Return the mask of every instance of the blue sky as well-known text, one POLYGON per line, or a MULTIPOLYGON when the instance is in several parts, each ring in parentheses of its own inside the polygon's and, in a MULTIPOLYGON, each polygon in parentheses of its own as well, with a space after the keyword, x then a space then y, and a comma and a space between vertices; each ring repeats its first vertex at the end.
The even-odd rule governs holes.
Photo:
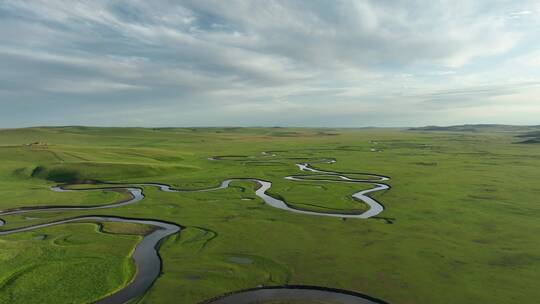
POLYGON ((474 123, 540 124, 540 0, 487 1, 388 1, 317 0, 303 1, 110 1, 0 0, 0 127, 51 125, 157 126, 324 126, 335 127, 444 125, 474 123))

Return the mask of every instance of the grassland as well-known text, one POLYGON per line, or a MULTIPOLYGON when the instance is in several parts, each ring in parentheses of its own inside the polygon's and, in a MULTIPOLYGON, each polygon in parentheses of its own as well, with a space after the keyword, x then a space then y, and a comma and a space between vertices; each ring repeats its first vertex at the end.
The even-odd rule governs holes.
MULTIPOLYGON (((108 210, 40 213, 1 217, 8 222, 1 230, 86 214, 92 214, 161 219, 186 226, 182 233, 166 240, 162 247, 163 275, 139 303, 197 303, 224 293, 266 285, 300 284, 323 286, 357 291, 395 304, 424 303, 536 303, 540 295, 537 285, 540 280, 540 185, 540 144, 517 144, 516 133, 487 128, 475 132, 446 130, 414 131, 386 129, 321 129, 241 128, 163 129, 67 127, 0 130, 0 210, 25 206, 48 205, 89 205, 109 203, 123 198, 125 194, 116 192, 55 193, 47 189, 56 183, 95 180, 124 183, 163 182, 185 190, 215 186, 229 177, 255 177, 273 182, 272 193, 291 201, 296 207, 314 210, 364 210, 365 206, 349 198, 350 194, 362 188, 357 185, 285 181, 282 177, 300 173, 294 163, 332 157, 338 161, 334 164, 315 164, 318 168, 348 172, 370 172, 390 176, 391 191, 374 194, 387 208, 380 216, 393 219, 393 224, 377 219, 343 221, 339 219, 292 214, 269 207, 254 195, 254 184, 236 181, 231 188, 212 192, 164 193, 153 187, 145 187, 146 200, 136 204, 108 210), (254 156, 234 160, 208 161, 212 155, 254 156), (260 155, 264 151, 276 151, 276 157, 260 155)), ((101 231, 94 222, 59 226, 0 238, 0 303, 88 303, 118 289, 129 281, 134 271, 129 255, 140 236, 149 231, 143 227, 105 225, 101 231)))

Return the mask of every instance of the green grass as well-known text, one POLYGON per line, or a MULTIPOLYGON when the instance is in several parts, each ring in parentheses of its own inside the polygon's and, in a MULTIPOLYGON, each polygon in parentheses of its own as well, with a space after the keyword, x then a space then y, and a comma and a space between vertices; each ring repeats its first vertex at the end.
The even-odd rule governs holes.
POLYGON ((151 226, 139 224, 132 223, 112 222, 106 222, 102 224, 101 231, 105 233, 117 234, 132 235, 146 235, 154 231, 155 228, 151 226))
POLYGON ((351 195, 358 191, 371 188, 370 186, 361 184, 353 187, 349 184, 344 183, 326 182, 298 181, 293 182, 284 180, 285 181, 277 180, 268 192, 276 197, 280 197, 291 203, 290 205, 298 209, 311 210, 322 212, 359 213, 367 210, 367 206, 363 202, 355 200, 351 195), (306 198, 306 193, 309 193, 310 200, 306 198))
POLYGON ((288 301, 262 301, 255 303, 258 304, 339 304, 339 302, 335 302, 319 301, 309 301, 295 300, 292 300, 288 301))
POLYGON ((127 197, 126 193, 110 191, 91 191, 83 193, 66 192, 62 193, 54 192, 49 188, 54 184, 44 183, 40 181, 36 183, 23 181, 19 182, 6 182, 2 181, 0 184, 0 191, 2 199, 0 202, 0 210, 29 206, 64 205, 68 206, 73 205, 99 205, 112 203, 123 199, 127 197), (33 192, 33 195, 29 195, 29 191, 33 192))
POLYGON ((47 303, 56 301, 60 303, 83 303, 94 301, 129 282, 134 273, 135 269, 130 259, 125 256, 129 253, 129 249, 134 247, 139 238, 134 236, 110 235, 99 233, 95 224, 70 224, 62 226, 51 227, 37 231, 5 236, 0 239, 0 245, 2 249, 0 253, 0 303, 47 303))
MULTIPOLYGON (((236 181, 231 188, 212 192, 164 193, 153 187, 145 187, 146 199, 138 204, 108 210, 25 214, 21 216, 6 216, 6 229, 84 214, 97 214, 159 219, 174 222, 186 227, 181 234, 167 239, 162 246, 163 274, 140 303, 196 303, 228 292, 265 285, 304 284, 352 290, 395 303, 535 303, 540 296, 537 285, 540 280, 540 185, 540 144, 516 145, 515 133, 484 128, 474 131, 411 131, 392 129, 288 129, 240 128, 160 129, 67 127, 0 130, 0 209, 51 204, 83 205, 108 203, 122 198, 124 194, 113 192, 55 193, 47 189, 59 180, 96 180, 120 182, 161 182, 188 189, 216 186, 224 179, 232 177, 253 177, 273 181, 272 193, 283 197, 299 208, 314 210, 363 210, 364 205, 351 199, 350 194, 366 187, 350 184, 285 181, 283 177, 300 173, 294 163, 329 157, 337 159, 336 164, 314 164, 317 168, 345 172, 368 172, 391 176, 391 190, 373 195, 387 207, 380 216, 394 219, 394 225, 380 220, 349 220, 293 214, 269 207, 254 195, 254 184, 236 181), (207 160, 211 155, 243 155, 254 157, 215 161, 207 160), (278 151, 276 157, 262 156, 261 151, 278 151), (36 147, 23 146, 33 142, 47 143, 36 147)), ((116 234, 98 233, 94 224, 71 224, 0 238, 0 303, 88 303, 123 286, 133 273, 128 256, 140 235, 148 232, 145 227, 106 226, 105 230, 116 234)))

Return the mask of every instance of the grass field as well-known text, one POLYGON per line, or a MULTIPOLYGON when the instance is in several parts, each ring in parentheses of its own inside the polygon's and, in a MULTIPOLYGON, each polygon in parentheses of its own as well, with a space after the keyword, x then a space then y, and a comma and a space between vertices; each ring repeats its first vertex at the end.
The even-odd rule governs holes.
MULTIPOLYGON (((391 219, 393 224, 381 219, 358 220, 299 215, 269 207, 254 195, 255 184, 247 182, 234 182, 231 188, 211 192, 165 193, 154 187, 145 187, 146 199, 136 204, 106 210, 38 213, 0 217, 7 222, 3 230, 86 214, 158 219, 173 222, 186 227, 181 233, 166 240, 160 250, 164 272, 140 303, 196 303, 228 292, 265 285, 301 284, 337 288, 360 292, 396 304, 429 303, 537 303, 540 295, 537 285, 540 280, 540 144, 520 144, 519 130, 489 129, 472 130, 324 129, 235 128, 159 129, 66 127, 0 130, 0 210, 26 206, 107 204, 125 198, 125 193, 105 191, 56 193, 49 190, 50 186, 65 182, 82 182, 93 180, 124 183, 162 182, 185 190, 217 186, 222 180, 233 177, 252 177, 272 181, 271 193, 282 197, 298 208, 321 211, 359 212, 366 209, 365 205, 350 198, 351 194, 370 185, 286 181, 282 177, 300 173, 294 163, 334 157, 336 164, 313 164, 317 168, 347 172, 367 172, 390 176, 391 191, 373 194, 386 208, 380 217, 391 219), (247 156, 214 161, 207 158, 215 155, 247 156), (276 156, 261 155, 262 151, 275 151, 276 156)), ((0 303, 89 303, 121 288, 128 283, 135 271, 129 256, 140 237, 149 232, 148 227, 117 224, 76 223, 0 237, 0 303)))

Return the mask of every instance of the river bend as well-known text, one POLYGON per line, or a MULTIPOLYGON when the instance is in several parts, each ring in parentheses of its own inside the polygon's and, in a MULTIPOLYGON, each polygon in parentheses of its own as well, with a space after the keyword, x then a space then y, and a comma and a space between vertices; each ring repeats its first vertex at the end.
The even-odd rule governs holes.
MULTIPOLYGON (((270 206, 290 212, 306 215, 366 219, 377 215, 383 211, 385 207, 369 195, 375 192, 387 190, 391 187, 383 182, 389 179, 385 176, 369 173, 347 173, 351 174, 360 174, 370 178, 364 179, 349 178, 346 173, 316 169, 310 163, 297 163, 296 166, 302 171, 310 174, 286 176, 286 180, 295 181, 371 184, 373 188, 356 192, 351 196, 365 203, 370 207, 367 211, 358 214, 319 212, 296 209, 285 201, 271 196, 267 192, 272 186, 272 182, 254 178, 242 178, 226 179, 218 187, 190 190, 176 189, 167 184, 155 183, 136 183, 116 184, 110 183, 105 187, 86 189, 67 189, 66 185, 53 187, 50 189, 57 192, 78 191, 101 191, 106 190, 113 191, 124 190, 129 194, 129 198, 112 204, 87 206, 48 206, 26 207, 17 208, 0 211, 0 216, 6 216, 34 212, 98 210, 121 207, 139 202, 144 199, 142 186, 151 186, 156 187, 165 192, 194 192, 211 191, 228 188, 233 181, 250 181, 259 185, 254 193, 270 206), (325 179, 320 177, 330 177, 325 179)), ((134 250, 132 255, 137 271, 135 276, 129 284, 120 290, 96 302, 100 304, 123 304, 139 298, 145 294, 159 276, 162 268, 161 261, 158 251, 160 245, 164 239, 173 234, 180 232, 181 226, 177 224, 151 219, 136 219, 111 216, 98 216, 90 215, 70 218, 19 228, 4 230, 0 230, 0 236, 25 232, 57 225, 79 222, 119 222, 143 224, 155 227, 153 231, 143 237, 134 250)), ((333 303, 352 304, 362 304, 385 303, 379 300, 353 292, 317 287, 295 286, 260 288, 233 293, 204 302, 214 304, 251 304, 257 301, 304 300, 325 300, 333 303)), ((318 163, 335 163, 335 159, 323 159, 318 163)), ((223 155, 209 158, 211 160, 226 160, 223 155)), ((263 152, 264 156, 273 157, 277 154, 270 152, 263 152)), ((0 227, 6 225, 6 221, 0 218, 0 227)))

